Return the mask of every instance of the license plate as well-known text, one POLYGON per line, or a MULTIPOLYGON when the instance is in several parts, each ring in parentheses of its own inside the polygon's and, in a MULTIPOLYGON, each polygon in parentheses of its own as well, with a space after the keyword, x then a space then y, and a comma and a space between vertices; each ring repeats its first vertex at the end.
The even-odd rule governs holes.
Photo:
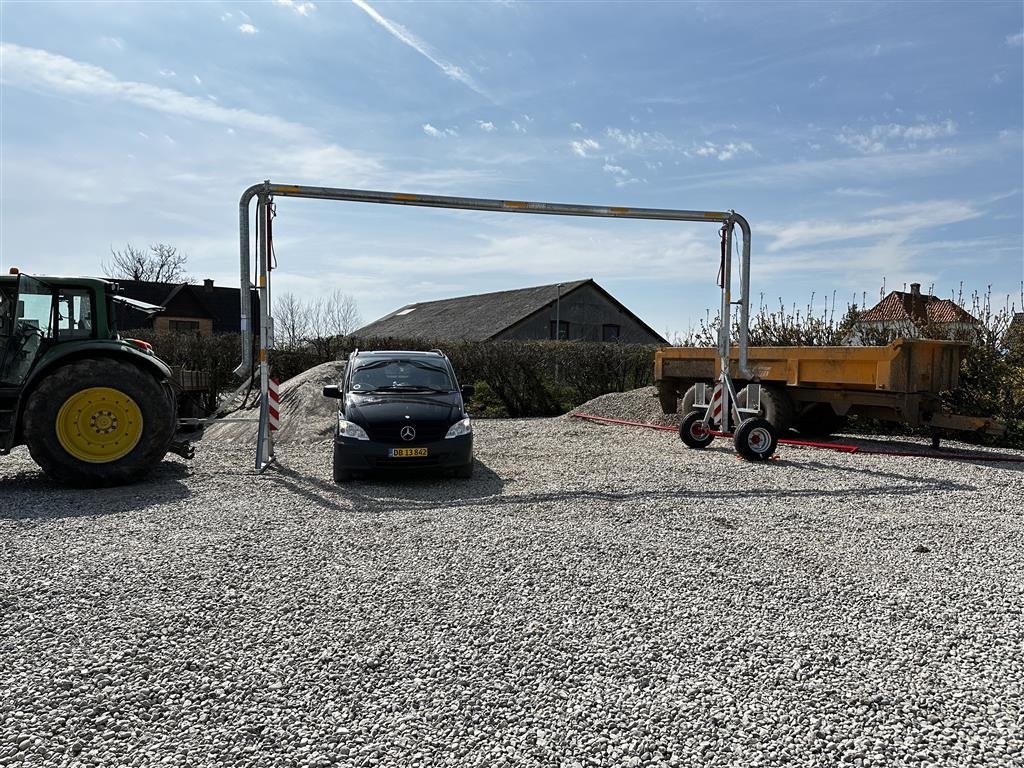
POLYGON ((423 457, 428 456, 428 448, 394 448, 389 450, 389 457, 395 458, 416 457, 423 457))

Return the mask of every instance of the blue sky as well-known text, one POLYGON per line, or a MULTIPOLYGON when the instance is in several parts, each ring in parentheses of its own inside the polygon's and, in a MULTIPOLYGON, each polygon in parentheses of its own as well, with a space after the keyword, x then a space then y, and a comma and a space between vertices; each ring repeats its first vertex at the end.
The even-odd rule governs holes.
MULTIPOLYGON (((754 301, 803 305, 836 292, 839 303, 916 281, 942 295, 991 287, 1001 306, 1008 294, 1020 310, 1024 215, 1024 6, 1020 3, 444 3, 327 2, 193 3, 5 3, 0 6, 2 117, 0 260, 28 272, 97 274, 111 247, 167 241, 187 252, 193 277, 237 285, 237 200, 244 188, 258 181, 544 201, 738 211, 752 223, 754 301)), ((312 295, 341 288, 355 296, 366 322, 413 301, 593 277, 659 331, 683 331, 717 304, 718 240, 714 225, 522 216, 279 199, 274 289, 312 295)))

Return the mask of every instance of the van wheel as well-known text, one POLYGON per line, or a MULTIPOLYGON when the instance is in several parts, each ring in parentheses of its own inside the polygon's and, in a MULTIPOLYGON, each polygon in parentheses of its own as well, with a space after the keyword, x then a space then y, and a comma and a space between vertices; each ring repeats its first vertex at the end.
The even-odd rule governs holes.
POLYGON ((339 446, 335 443, 333 451, 333 469, 332 474, 334 483, 341 483, 350 482, 354 476, 352 472, 343 466, 342 455, 339 446))

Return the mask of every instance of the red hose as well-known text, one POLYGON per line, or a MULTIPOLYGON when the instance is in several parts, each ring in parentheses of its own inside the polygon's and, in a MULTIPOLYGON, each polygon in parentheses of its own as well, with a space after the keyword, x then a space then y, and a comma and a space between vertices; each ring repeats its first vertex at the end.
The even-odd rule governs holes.
MULTIPOLYGON (((852 445, 795 439, 781 438, 777 441, 782 444, 804 447, 833 450, 845 453, 859 453, 869 455, 877 455, 934 458, 950 460, 1008 462, 1024 462, 1024 457, 1001 454, 947 454, 916 451, 876 450, 852 445)), ((658 425, 579 413, 571 413, 574 417, 593 422, 652 429, 661 431, 678 432, 677 426, 658 425)), ((728 436, 718 432, 711 433, 717 436, 728 436)))

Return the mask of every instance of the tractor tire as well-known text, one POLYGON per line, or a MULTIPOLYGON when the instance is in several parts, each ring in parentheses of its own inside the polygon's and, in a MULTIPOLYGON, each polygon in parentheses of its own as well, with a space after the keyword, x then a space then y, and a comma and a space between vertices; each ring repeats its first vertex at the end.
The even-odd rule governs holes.
POLYGON ((128 484, 140 480, 163 459, 173 438, 177 422, 176 404, 167 385, 151 373, 135 365, 110 358, 76 360, 46 373, 28 397, 23 418, 23 433, 31 455, 48 476, 59 482, 80 487, 96 487, 128 484))
MULTIPOLYGON (((771 423, 777 433, 783 433, 794 424, 795 407, 789 395, 781 388, 762 385, 760 401, 760 417, 771 423)), ((737 407, 746 408, 748 388, 744 387, 737 394, 737 407)))
POLYGON ((813 405, 806 411, 796 417, 794 425, 797 431, 802 435, 808 437, 827 437, 847 427, 847 417, 836 414, 832 406, 827 403, 818 403, 813 405))
POLYGON ((778 435, 773 425, 766 419, 756 417, 745 420, 736 431, 734 437, 735 450, 743 458, 752 461, 763 461, 769 459, 775 452, 778 441, 778 435))

